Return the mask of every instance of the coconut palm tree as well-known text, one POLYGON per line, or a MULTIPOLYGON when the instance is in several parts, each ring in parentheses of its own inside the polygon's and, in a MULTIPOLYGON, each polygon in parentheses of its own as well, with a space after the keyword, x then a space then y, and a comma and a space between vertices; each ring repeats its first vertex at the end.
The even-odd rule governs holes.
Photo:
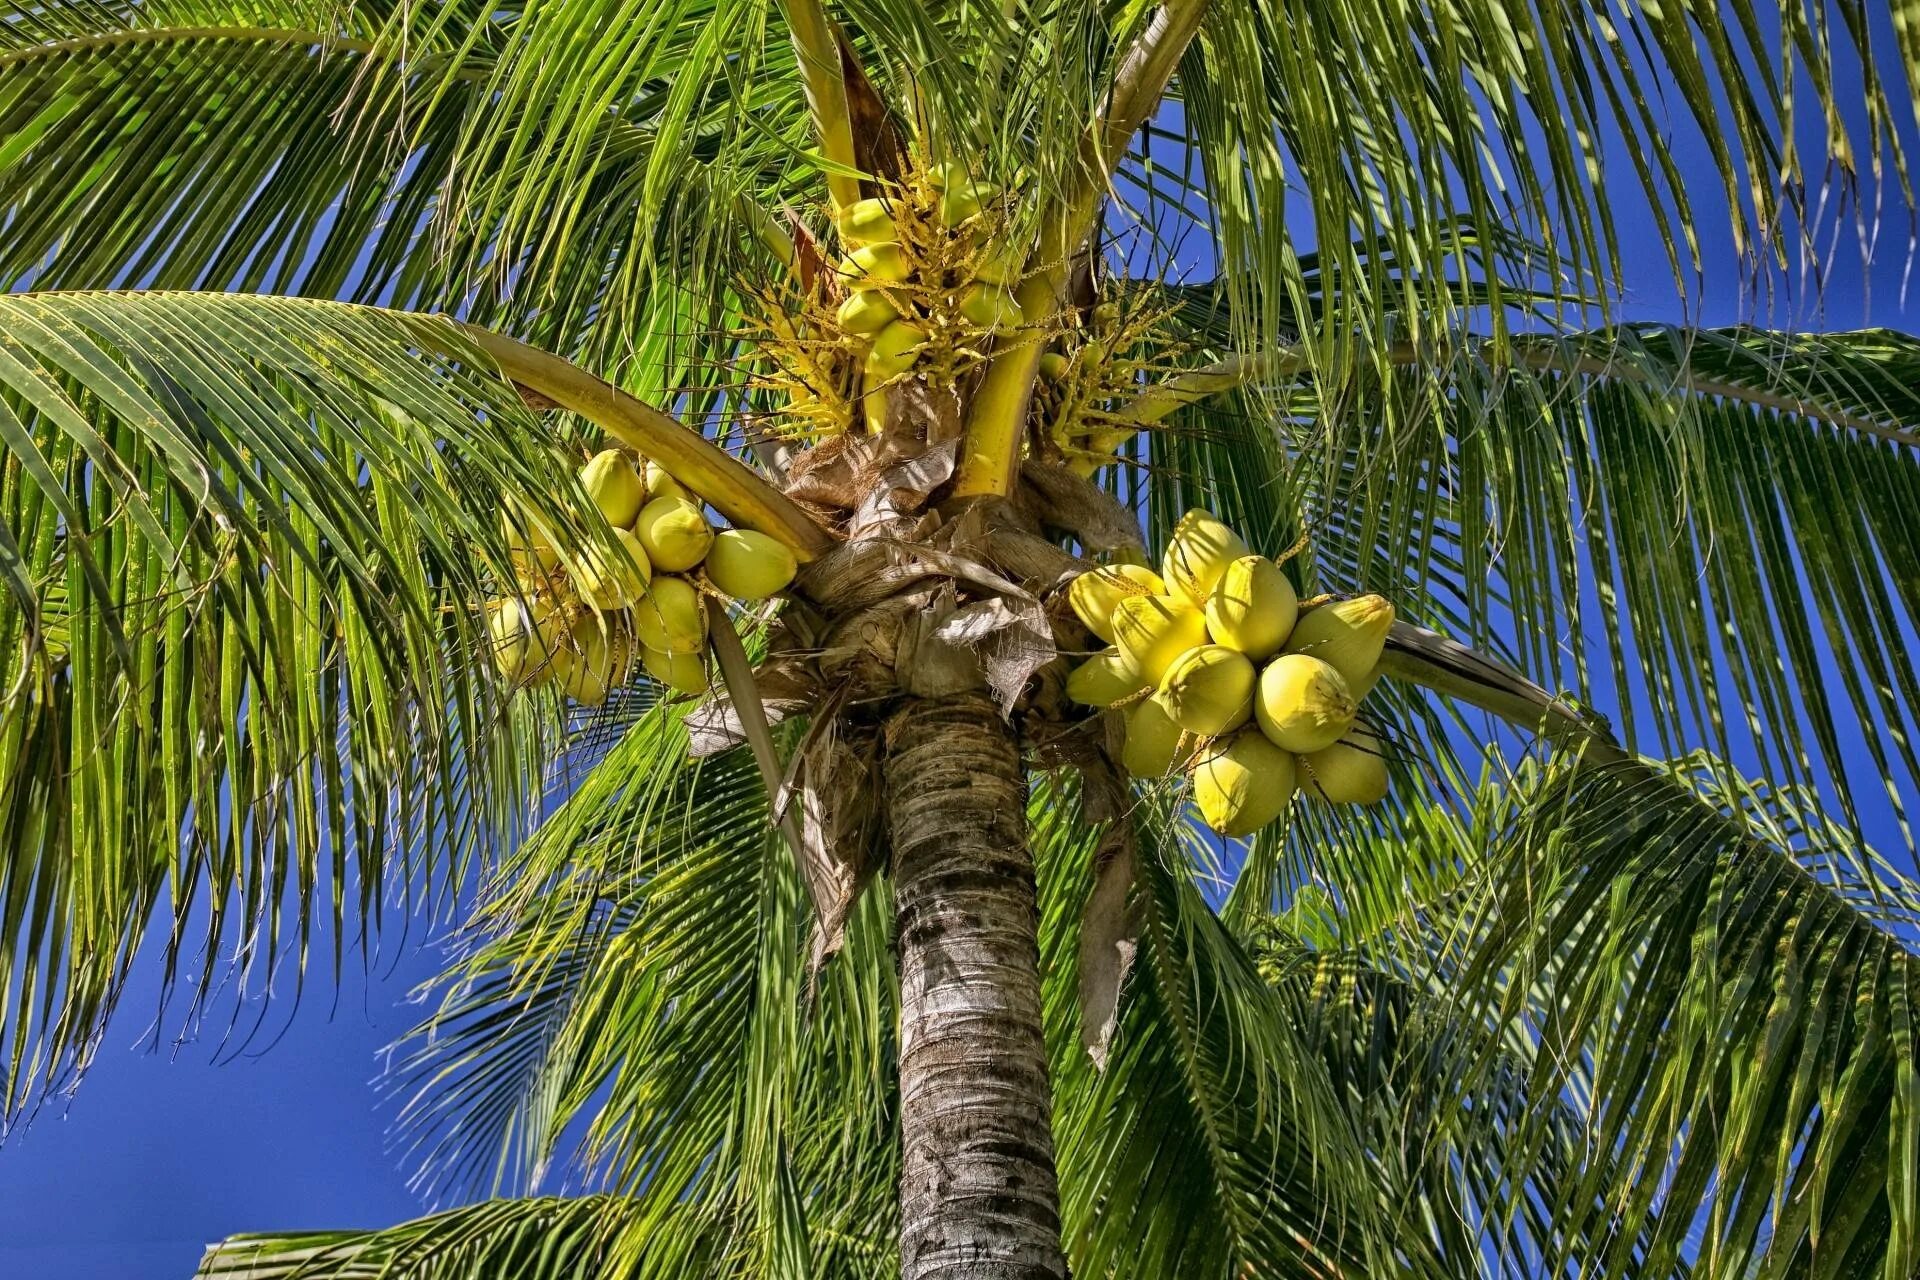
POLYGON ((465 885, 469 938, 393 1071, 416 1156, 455 1209, 383 1231, 244 1237, 209 1251, 205 1275, 910 1277, 1507 1275, 1911 1276, 1920 1265, 1919 893, 1866 845, 1865 826, 1916 794, 1920 342, 1898 334, 1667 328, 1622 320, 1616 210, 1645 202, 1680 279, 1705 229, 1669 132, 1703 137, 1742 251, 1783 262, 1815 240, 1809 171, 1852 191, 1859 158, 1900 177, 1904 90, 1879 76, 1878 44, 1914 37, 1864 6, 1532 3, 833 4, 716 0, 459 3, 54 0, 10 9, 0 32, 0 652, 0 1115, 15 1123, 82 1074, 142 944, 164 948, 168 979, 263 976, 309 943, 465 885), (1373 591, 1396 611, 1362 714, 1391 784, 1375 806, 1335 805, 1315 765, 1253 778, 1281 815, 1245 841, 1207 835, 1189 801, 1213 776, 1129 777, 1123 713, 1076 705, 1062 681, 1096 647, 1068 583, 1161 551, 1190 507, 1215 512, 1318 608, 1373 591), (591 576, 627 547, 587 457, 613 450, 748 539, 748 569, 800 565, 777 604, 727 604, 718 561, 694 575, 704 643, 627 662, 669 563, 640 591, 591 576), (571 1151, 592 1176, 578 1197, 538 1194, 571 1151))

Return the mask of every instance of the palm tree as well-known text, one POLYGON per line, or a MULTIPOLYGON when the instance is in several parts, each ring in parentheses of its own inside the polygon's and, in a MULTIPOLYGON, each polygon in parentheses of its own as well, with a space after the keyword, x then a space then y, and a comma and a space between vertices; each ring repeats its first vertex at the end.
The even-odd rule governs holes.
POLYGON ((1920 342, 1894 333, 1680 329, 1621 321, 1615 209, 1644 198, 1679 278, 1700 232, 1664 110, 1705 138, 1743 250, 1781 261, 1814 241, 1810 149, 1852 190, 1862 103, 1870 162, 1904 178, 1892 90, 1875 71, 1886 24, 1863 7, 1589 3, 997 5, 680 0, 255 6, 243 0, 58 0, 10 9, 0 32, 0 652, 1 1113, 11 1123, 80 1075, 150 930, 173 977, 304 961, 316 917, 373 928, 387 906, 480 880, 465 947, 394 1072, 418 1155, 441 1193, 488 1199, 385 1231, 245 1237, 209 1251, 206 1275, 970 1277, 1456 1275, 1911 1276, 1920 1265, 1920 894, 1865 844, 1866 824, 1916 793, 1920 342), (1246 844, 1202 835, 1182 780, 1128 780, 1111 722, 1062 697, 1062 675, 1091 646, 1063 587, 1092 563, 1159 549, 1189 507, 1213 510, 1312 597, 1384 592, 1398 611, 1366 717, 1392 768, 1389 797, 1367 810, 1300 801, 1246 844), (489 599, 521 596, 541 540, 574 567, 623 546, 576 470, 606 446, 650 458, 730 525, 775 539, 804 567, 779 608, 705 606, 723 689, 694 700, 602 658, 612 691, 503 681, 489 599), (877 199, 916 274, 867 292, 886 262, 840 263, 877 199), (920 320, 889 367, 846 299, 920 320), (541 1174, 578 1140, 594 1195, 540 1197, 541 1174))

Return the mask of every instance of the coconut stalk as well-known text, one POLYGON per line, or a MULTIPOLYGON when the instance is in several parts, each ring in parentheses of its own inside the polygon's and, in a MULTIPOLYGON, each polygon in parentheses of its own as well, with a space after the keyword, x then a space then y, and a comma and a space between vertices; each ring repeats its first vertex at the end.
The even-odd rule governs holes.
POLYGON ((1092 230, 1113 175, 1132 137, 1156 107, 1174 70, 1198 30, 1207 0, 1168 0, 1157 11, 1120 66, 1104 112, 1087 131, 1081 151, 1080 180, 1042 215, 1042 239, 1032 262, 1038 267, 1016 290, 1024 323, 1000 345, 970 406, 954 490, 955 497, 1007 496, 1018 473, 1023 430, 1048 330, 1061 307, 1073 255, 1092 230))
POLYGON ((840 49, 830 21, 817 0, 783 0, 782 9, 787 19, 823 159, 827 162, 825 181, 835 207, 848 208, 861 199, 851 114, 841 63, 840 49))
MULTIPOLYGON (((592 421, 617 439, 655 461, 735 524, 761 532, 784 543, 801 562, 811 561, 833 545, 833 538, 803 510, 743 463, 674 418, 563 359, 500 334, 453 320, 450 331, 488 356, 506 378, 592 421)), ((451 341, 440 346, 449 356, 465 354, 451 341)), ((431 341, 434 329, 422 325, 421 336, 431 341)))

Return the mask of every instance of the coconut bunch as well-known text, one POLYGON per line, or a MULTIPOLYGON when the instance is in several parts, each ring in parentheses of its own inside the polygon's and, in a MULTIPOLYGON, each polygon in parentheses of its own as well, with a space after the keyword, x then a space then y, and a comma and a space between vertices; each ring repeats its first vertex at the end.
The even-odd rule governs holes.
POLYGON ((1280 566, 1250 550, 1234 531, 1205 511, 1193 510, 1179 520, 1157 571, 1139 564, 1108 564, 1075 578, 1068 588, 1069 602, 1082 623, 1110 645, 1070 672, 1065 690, 1078 704, 1119 711, 1125 723, 1121 765, 1137 777, 1159 777, 1183 767, 1204 820, 1222 835, 1247 836, 1281 817, 1300 789, 1334 804, 1372 804, 1385 796, 1388 777, 1378 741, 1355 723, 1361 701, 1372 687, 1394 614, 1390 603, 1375 594, 1303 609, 1280 566))
POLYGON ((909 375, 925 376, 936 385, 949 385, 964 367, 981 359, 982 337, 1019 326, 1023 318, 1013 291, 1025 263, 1026 247, 1005 237, 1009 221, 1006 196, 996 185, 971 178, 964 166, 952 163, 914 169, 888 196, 867 198, 831 212, 844 251, 835 272, 845 294, 834 315, 841 344, 858 359, 863 412, 870 427, 878 427, 887 386, 909 375))
POLYGON ((1176 359, 1186 348, 1166 335, 1174 309, 1103 302, 1073 320, 1040 358, 1037 389, 1048 437, 1069 470, 1085 478, 1114 462, 1116 453, 1140 431, 1141 423, 1125 412, 1144 384, 1152 384, 1178 371, 1176 359))
POLYGON ((506 517, 519 591, 490 602, 489 624, 495 659, 503 678, 518 687, 556 685, 574 702, 594 707, 630 678, 636 660, 650 677, 678 693, 699 694, 708 690, 708 601, 753 601, 777 594, 790 583, 798 567, 791 551, 777 540, 752 530, 713 528, 701 503, 659 464, 611 449, 596 454, 580 469, 580 483, 613 530, 612 550, 595 546, 564 556, 531 519, 506 517))

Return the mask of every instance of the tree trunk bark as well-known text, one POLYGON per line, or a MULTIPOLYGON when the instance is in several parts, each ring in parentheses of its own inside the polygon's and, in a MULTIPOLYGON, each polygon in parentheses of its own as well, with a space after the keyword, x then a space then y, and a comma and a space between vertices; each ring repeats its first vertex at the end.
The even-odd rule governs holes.
POLYGON ((1026 840, 1024 779, 1017 742, 991 702, 981 696, 909 701, 887 723, 886 786, 893 849, 901 986, 900 1081, 903 1152, 901 1187, 902 1280, 1059 1280, 1068 1274, 1062 1252, 1051 1127, 1051 1104, 1040 1004, 1034 871, 1026 840))

